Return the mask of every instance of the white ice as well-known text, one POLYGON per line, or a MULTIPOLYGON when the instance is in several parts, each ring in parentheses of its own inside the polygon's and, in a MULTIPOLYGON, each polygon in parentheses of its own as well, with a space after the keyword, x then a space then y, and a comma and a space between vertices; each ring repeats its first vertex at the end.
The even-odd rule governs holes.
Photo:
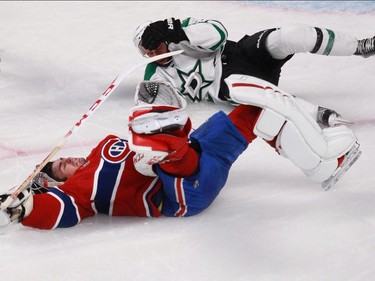
MULTIPOLYGON (((310 181, 289 161, 280 157, 261 141, 255 141, 234 165, 226 186, 211 207, 200 215, 189 218, 116 218, 100 216, 84 220, 75 228, 46 231, 29 228, 16 224, 0 229, 0 275, 2 280, 91 280, 243 280, 375 280, 375 177, 373 173, 375 165, 375 123, 374 110, 375 100, 374 57, 326 57, 299 53, 283 69, 280 88, 320 105, 333 108, 355 123, 352 127, 360 142, 363 155, 333 189, 326 192, 317 184, 310 181)), ((255 3, 199 1, 163 2, 89 1, 85 2, 55 1, 48 2, 1 1, 0 6, 0 178, 0 191, 4 192, 21 183, 61 140, 119 73, 142 61, 132 43, 133 30, 143 21, 177 17, 215 18, 225 24, 232 40, 238 40, 245 34, 289 23, 304 23, 346 32, 361 39, 375 35, 374 6, 371 2, 364 3, 373 11, 367 13, 355 11, 355 3, 342 2, 343 10, 308 10, 268 5, 260 6, 255 3)), ((128 112, 132 105, 135 86, 142 78, 142 69, 128 75, 108 99, 69 141, 56 156, 86 156, 99 140, 111 133, 124 136, 128 112)), ((189 106, 195 127, 221 107, 205 103, 189 106)), ((297 8, 305 4, 295 2, 297 8)))

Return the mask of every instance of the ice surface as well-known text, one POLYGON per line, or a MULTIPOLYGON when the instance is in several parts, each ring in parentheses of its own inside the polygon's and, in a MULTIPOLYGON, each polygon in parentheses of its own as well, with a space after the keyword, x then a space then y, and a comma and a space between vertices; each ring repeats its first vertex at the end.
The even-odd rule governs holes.
MULTIPOLYGON (((308 54, 298 54, 284 67, 280 87, 314 103, 335 109, 345 118, 355 122, 353 129, 361 143, 362 156, 332 190, 326 192, 318 185, 310 181, 289 161, 280 157, 261 141, 255 141, 234 165, 226 187, 207 211, 195 217, 178 219, 115 218, 99 216, 85 220, 75 228, 43 231, 15 225, 0 229, 1 279, 6 280, 175 280, 304 280, 373 280, 375 273, 375 198, 374 185, 375 123, 374 110, 375 100, 374 57, 325 57, 308 54)), ((0 95, 0 160, 1 192, 19 185, 57 144, 108 86, 118 74, 143 60, 132 45, 132 32, 142 21, 177 17, 214 18, 224 23, 232 40, 238 40, 244 35, 268 28, 296 22, 343 31, 361 38, 375 36, 374 4, 370 2, 317 2, 316 6, 304 1, 282 6, 278 3, 192 1, 164 2, 89 1, 85 2, 55 1, 48 2, 0 1, 0 95), (328 5, 328 9, 320 9, 321 5, 328 5)), ((58 156, 86 156, 97 142, 109 133, 124 135, 128 111, 133 103, 133 92, 143 73, 139 70, 129 75, 104 104, 68 142, 58 156)), ((189 106, 193 122, 196 127, 220 107, 205 103, 189 106)))

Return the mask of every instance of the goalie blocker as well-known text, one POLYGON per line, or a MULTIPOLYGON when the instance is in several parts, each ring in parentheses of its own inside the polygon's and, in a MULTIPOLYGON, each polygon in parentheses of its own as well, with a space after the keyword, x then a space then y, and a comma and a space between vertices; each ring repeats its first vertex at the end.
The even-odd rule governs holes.
POLYGON ((302 103, 297 102, 296 98, 268 82, 257 78, 243 75, 232 75, 225 79, 230 91, 230 96, 233 101, 237 103, 251 105, 263 108, 254 127, 254 133, 267 141, 275 141, 275 148, 281 155, 289 159, 307 175, 311 180, 321 183, 325 190, 329 189, 359 157, 361 153, 358 149, 359 145, 357 139, 349 128, 343 125, 321 129, 312 116, 306 113, 307 111, 302 108, 302 103))

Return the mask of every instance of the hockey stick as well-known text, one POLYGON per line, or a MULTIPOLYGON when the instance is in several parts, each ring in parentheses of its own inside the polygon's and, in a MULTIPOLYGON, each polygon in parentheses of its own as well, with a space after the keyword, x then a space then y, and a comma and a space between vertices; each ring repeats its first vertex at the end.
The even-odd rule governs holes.
POLYGON ((56 146, 47 156, 34 170, 26 179, 5 201, 0 204, 0 210, 5 210, 12 202, 28 185, 33 179, 41 170, 61 149, 65 144, 70 136, 74 133, 78 131, 84 121, 86 121, 93 113, 108 97, 124 78, 139 68, 148 64, 152 62, 179 54, 183 52, 183 50, 176 51, 163 54, 149 58, 141 63, 132 67, 128 70, 124 71, 118 76, 114 80, 98 99, 93 103, 89 109, 81 118, 67 133, 63 138, 56 146))

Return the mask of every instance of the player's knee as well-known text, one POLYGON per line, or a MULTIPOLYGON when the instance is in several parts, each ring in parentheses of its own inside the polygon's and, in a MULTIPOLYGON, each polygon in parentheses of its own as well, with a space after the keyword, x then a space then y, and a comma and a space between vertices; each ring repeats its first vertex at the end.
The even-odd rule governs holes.
POLYGON ((316 33, 314 27, 309 26, 300 24, 293 24, 284 26, 274 31, 268 36, 266 44, 269 51, 272 57, 276 59, 283 59, 292 54, 299 53, 303 53, 310 52, 314 47, 316 43, 317 38, 316 33))

